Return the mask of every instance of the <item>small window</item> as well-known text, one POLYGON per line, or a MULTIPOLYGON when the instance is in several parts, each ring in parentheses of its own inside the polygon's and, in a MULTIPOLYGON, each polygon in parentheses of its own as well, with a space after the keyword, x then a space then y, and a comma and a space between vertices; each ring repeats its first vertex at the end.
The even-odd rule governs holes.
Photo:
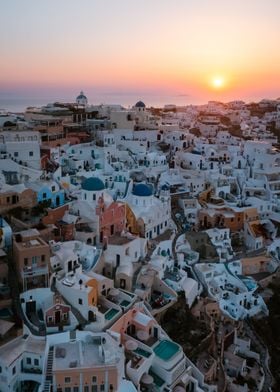
POLYGON ((65 387, 64 392, 71 392, 71 387, 65 387))
POLYGON ((79 392, 79 387, 78 386, 74 386, 73 391, 74 392, 79 392))
POLYGON ((18 157, 18 152, 14 152, 14 157, 18 157))
POLYGON ((56 191, 55 190, 55 186, 52 186, 52 192, 56 191))
POLYGON ((101 392, 105 391, 105 385, 103 384, 100 385, 100 390, 101 392))
POLYGON ((45 255, 41 255, 41 261, 44 262, 45 260, 45 255))
POLYGON ((83 300, 80 298, 79 299, 79 305, 82 305, 83 304, 83 300))
POLYGON ((47 194, 45 192, 44 192, 42 196, 44 200, 45 198, 46 200, 47 194))
POLYGON ((33 155, 33 151, 30 151, 29 154, 30 157, 34 156, 33 155))
POLYGON ((39 366, 39 361, 36 357, 34 360, 34 364, 35 366, 39 366))
POLYGON ((98 377, 94 376, 92 378, 92 383, 96 383, 97 382, 97 378, 98 377))
POLYGON ((89 392, 89 386, 84 386, 84 392, 89 392))
POLYGON ((30 365, 31 363, 31 358, 29 357, 27 357, 26 363, 30 365))
POLYGON ((13 376, 16 372, 16 367, 14 366, 12 370, 12 371, 13 376))
POLYGON ((24 265, 27 266, 28 264, 28 258, 24 258, 24 265))
POLYGON ((65 383, 70 383, 71 381, 71 377, 65 377, 65 383))

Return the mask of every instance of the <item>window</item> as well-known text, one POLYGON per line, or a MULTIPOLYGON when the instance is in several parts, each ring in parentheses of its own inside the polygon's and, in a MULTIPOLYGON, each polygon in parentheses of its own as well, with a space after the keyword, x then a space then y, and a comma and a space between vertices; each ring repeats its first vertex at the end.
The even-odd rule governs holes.
POLYGON ((31 363, 31 358, 29 357, 27 357, 26 363, 30 365, 31 363))
POLYGON ((44 200, 45 198, 46 200, 47 194, 45 192, 44 192, 42 196, 44 200))
POLYGON ((33 155, 33 151, 30 151, 29 154, 30 157, 34 156, 33 155))
POLYGON ((83 304, 83 300, 80 298, 79 299, 79 305, 82 305, 83 304))
POLYGON ((92 385, 92 392, 98 392, 98 386, 96 385, 92 385))
POLYGON ((44 262, 45 260, 45 255, 41 255, 41 261, 44 262))
POLYGON ((89 392, 89 386, 84 386, 84 392, 89 392))
POLYGON ((73 391, 74 392, 79 392, 79 387, 78 386, 74 386, 73 391))
POLYGON ((18 152, 14 152, 14 157, 18 157, 18 152))
POLYGON ((65 383, 70 383, 71 381, 71 377, 65 377, 65 383))
POLYGON ((55 190, 55 186, 52 186, 52 192, 56 191, 55 190))
POLYGON ((92 383, 96 383, 97 382, 97 378, 98 377, 94 376, 92 378, 92 383))
POLYGON ((14 366, 12 370, 12 371, 13 376, 16 372, 16 367, 14 366))
POLYGON ((71 392, 71 387, 65 387, 64 392, 71 392))
POLYGON ((28 264, 28 258, 24 258, 24 265, 27 266, 28 264))
POLYGON ((0 373, 2 373, 2 367, 0 365, 0 373))
POLYGON ((97 200, 96 199, 96 195, 94 193, 93 195, 93 201, 97 200))
POLYGON ((101 392, 105 391, 105 385, 103 384, 100 385, 100 390, 101 392))
POLYGON ((34 364, 35 366, 39 366, 39 361, 36 357, 36 359, 34 359, 34 364))

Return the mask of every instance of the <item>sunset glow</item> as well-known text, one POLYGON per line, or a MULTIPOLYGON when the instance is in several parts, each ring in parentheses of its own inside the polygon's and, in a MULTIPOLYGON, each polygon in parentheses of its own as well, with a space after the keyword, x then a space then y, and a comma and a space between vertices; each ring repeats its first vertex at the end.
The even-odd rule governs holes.
POLYGON ((224 87, 224 79, 220 77, 216 77, 218 78, 214 78, 212 82, 214 88, 216 89, 220 89, 224 87))
POLYGON ((262 0, 227 2, 220 0, 205 2, 179 0, 175 2, 156 0, 143 0, 140 8, 127 0, 119 2, 111 0, 95 2, 91 0, 84 0, 82 8, 79 2, 68 0, 41 2, 34 0, 15 0, 1 5, 0 23, 1 62, 0 67, 0 93, 13 94, 17 92, 33 95, 51 94, 72 95, 82 88, 95 100, 99 94, 136 94, 149 97, 150 91, 162 97, 186 97, 193 102, 202 102, 219 93, 219 99, 233 99, 238 96, 244 99, 251 100, 265 96, 278 97, 280 88, 280 52, 276 49, 275 42, 279 34, 280 1, 271 0, 269 6, 262 0))

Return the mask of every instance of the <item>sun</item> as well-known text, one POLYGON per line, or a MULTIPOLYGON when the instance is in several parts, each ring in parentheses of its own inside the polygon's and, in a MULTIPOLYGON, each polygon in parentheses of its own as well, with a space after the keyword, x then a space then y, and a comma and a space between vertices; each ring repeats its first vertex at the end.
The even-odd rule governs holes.
POLYGON ((216 89, 220 89, 224 87, 224 79, 221 77, 216 77, 214 78, 213 78, 212 82, 212 86, 216 89))

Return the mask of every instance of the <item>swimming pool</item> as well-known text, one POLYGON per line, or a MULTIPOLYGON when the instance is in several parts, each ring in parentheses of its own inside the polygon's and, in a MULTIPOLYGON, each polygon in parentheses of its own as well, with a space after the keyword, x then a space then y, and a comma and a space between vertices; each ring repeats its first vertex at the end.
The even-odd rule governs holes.
POLYGON ((125 307, 126 307, 131 303, 129 301, 125 300, 123 300, 120 304, 120 306, 125 307))
POLYGON ((119 311, 116 309, 113 308, 111 309, 105 313, 105 319, 107 320, 111 320, 119 311))
POLYGON ((248 279, 243 279, 243 281, 249 291, 250 291, 254 290, 257 286, 256 282, 254 280, 248 279))
POLYGON ((167 361, 171 359, 180 349, 180 346, 177 344, 171 341, 167 340, 163 340, 153 349, 156 355, 161 359, 165 361, 167 361))
POLYGON ((151 354, 151 353, 139 347, 135 350, 134 349, 134 353, 138 354, 146 358, 149 358, 151 354))
POLYGON ((5 319, 10 318, 12 314, 11 310, 8 308, 4 308, 0 310, 0 318, 5 319))

